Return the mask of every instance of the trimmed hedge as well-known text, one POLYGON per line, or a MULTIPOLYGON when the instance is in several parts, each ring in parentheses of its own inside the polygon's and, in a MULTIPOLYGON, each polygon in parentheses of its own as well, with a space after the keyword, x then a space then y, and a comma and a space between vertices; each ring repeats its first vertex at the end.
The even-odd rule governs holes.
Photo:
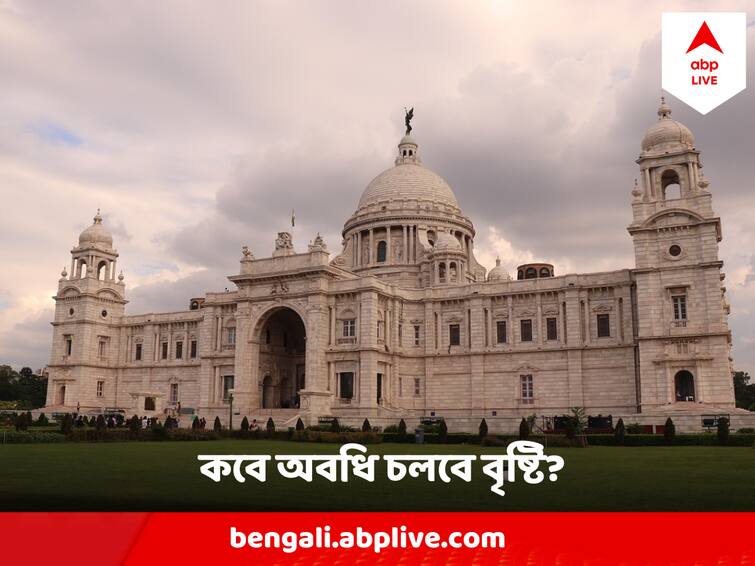
POLYGON ((381 443, 384 439, 379 433, 369 432, 332 432, 306 430, 302 431, 296 431, 291 435, 291 440, 301 442, 332 443, 342 444, 347 443, 372 444, 381 443))
POLYGON ((66 436, 57 432, 44 432, 22 431, 16 431, 15 430, 0 433, 0 443, 11 444, 25 444, 48 443, 58 443, 67 441, 66 436))
MULTIPOLYGON (((115 429, 107 429, 100 431, 89 428, 73 429, 70 434, 63 437, 73 442, 116 442, 139 441, 192 441, 215 440, 222 437, 211 430, 173 429, 167 429, 160 427, 152 429, 144 429, 137 432, 125 428, 115 429)), ((51 435, 47 432, 46 436, 51 435)))
MULTIPOLYGON (((673 437, 672 446, 716 446, 721 445, 716 434, 708 433, 698 434, 678 434, 673 437)), ((623 446, 668 446, 667 441, 663 435, 637 434, 627 434, 624 438, 623 446)), ((725 446, 750 447, 755 441, 755 434, 747 434, 737 433, 728 436, 725 446)), ((587 435, 589 445, 614 446, 618 445, 614 435, 587 435)), ((549 436, 549 446, 551 438, 549 436)))

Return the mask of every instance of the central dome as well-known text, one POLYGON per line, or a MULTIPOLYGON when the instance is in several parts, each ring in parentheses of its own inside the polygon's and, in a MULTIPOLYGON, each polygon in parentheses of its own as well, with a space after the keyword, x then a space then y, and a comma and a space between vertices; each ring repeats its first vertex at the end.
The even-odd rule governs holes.
POLYGON ((458 208, 459 206, 454 194, 447 182, 437 174, 419 164, 407 163, 401 163, 381 173, 370 182, 360 199, 359 204, 360 208, 386 201, 404 200, 402 199, 429 201, 445 204, 458 208))
POLYGON ((370 182, 361 197, 358 205, 359 209, 383 202, 410 200, 424 201, 446 205, 459 210, 459 204, 452 190, 446 181, 436 173, 423 166, 417 152, 417 143, 409 136, 404 136, 398 146, 399 152, 395 166, 381 173, 370 182))

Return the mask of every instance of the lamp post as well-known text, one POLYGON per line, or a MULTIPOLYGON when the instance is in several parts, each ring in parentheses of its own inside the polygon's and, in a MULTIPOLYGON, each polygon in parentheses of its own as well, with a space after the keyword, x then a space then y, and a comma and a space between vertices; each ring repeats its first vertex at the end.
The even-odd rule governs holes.
POLYGON ((232 420, 233 418, 233 393, 232 390, 229 394, 229 399, 228 397, 229 403, 229 431, 232 430, 233 426, 232 420))

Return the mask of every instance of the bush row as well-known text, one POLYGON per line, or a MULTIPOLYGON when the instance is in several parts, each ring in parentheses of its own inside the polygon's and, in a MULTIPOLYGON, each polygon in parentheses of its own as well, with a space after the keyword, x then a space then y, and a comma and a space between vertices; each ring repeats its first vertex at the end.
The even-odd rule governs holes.
POLYGON ((55 443, 64 442, 68 440, 66 436, 57 432, 20 431, 10 430, 0 432, 0 444, 25 444, 48 443, 55 443))
POLYGON ((375 432, 332 432, 316 430, 308 430, 303 430, 294 431, 291 437, 292 440, 302 442, 329 443, 335 443, 342 444, 346 443, 375 444, 383 441, 383 436, 375 432))

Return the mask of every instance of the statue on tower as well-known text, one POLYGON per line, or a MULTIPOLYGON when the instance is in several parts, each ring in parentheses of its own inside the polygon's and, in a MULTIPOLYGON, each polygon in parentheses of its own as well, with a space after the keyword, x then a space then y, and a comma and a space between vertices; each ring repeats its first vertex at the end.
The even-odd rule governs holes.
POLYGON ((406 135, 409 135, 411 133, 412 129, 411 123, 410 123, 413 118, 414 113, 414 109, 413 107, 407 111, 405 107, 405 119, 406 131, 406 135))

